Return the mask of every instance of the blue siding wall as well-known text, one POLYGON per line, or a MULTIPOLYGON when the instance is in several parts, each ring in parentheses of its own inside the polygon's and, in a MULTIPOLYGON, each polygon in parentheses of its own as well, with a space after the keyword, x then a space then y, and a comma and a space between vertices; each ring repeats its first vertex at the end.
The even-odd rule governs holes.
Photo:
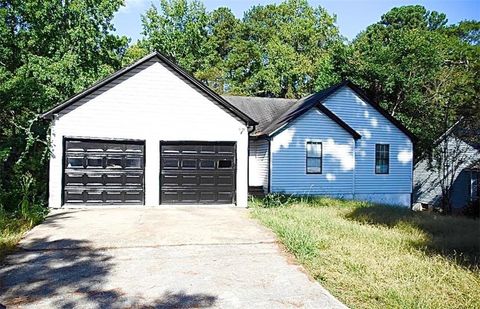
POLYGON ((471 175, 470 171, 463 170, 459 174, 455 180, 452 187, 452 208, 465 208, 470 200, 471 193, 470 191, 471 175))
POLYGON ((354 171, 354 138, 340 126, 315 108, 313 108, 292 122, 272 138, 271 145, 271 192, 283 192, 293 194, 307 194, 318 195, 323 194, 350 197, 353 191, 354 171), (322 174, 306 174, 306 141, 317 141, 322 142, 323 154, 322 174))
POLYGON ((364 195, 367 194, 410 194, 412 191, 412 172, 413 150, 412 143, 408 137, 373 107, 357 96, 354 91, 347 87, 343 87, 324 101, 324 105, 354 129, 362 135, 362 138, 356 142, 356 150, 355 157, 356 161, 355 180, 355 193, 364 195), (385 175, 379 174, 375 174, 375 143, 384 143, 390 145, 390 173, 385 175))

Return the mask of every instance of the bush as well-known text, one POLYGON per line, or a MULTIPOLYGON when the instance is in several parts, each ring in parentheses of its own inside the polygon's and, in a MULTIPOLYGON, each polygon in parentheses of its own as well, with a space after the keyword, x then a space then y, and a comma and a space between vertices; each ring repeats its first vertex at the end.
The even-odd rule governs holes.
POLYGON ((25 220, 32 226, 33 226, 42 222, 47 212, 47 209, 40 202, 36 201, 35 196, 32 192, 32 187, 35 186, 35 181, 30 173, 27 173, 21 177, 20 191, 21 193, 21 200, 19 204, 19 211, 21 218, 25 220))

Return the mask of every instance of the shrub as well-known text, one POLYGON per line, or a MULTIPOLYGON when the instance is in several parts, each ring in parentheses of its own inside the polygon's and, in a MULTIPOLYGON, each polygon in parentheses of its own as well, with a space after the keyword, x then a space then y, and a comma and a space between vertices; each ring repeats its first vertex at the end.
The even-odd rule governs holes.
POLYGON ((35 185, 35 181, 30 173, 26 173, 26 174, 22 176, 20 185, 21 199, 19 205, 19 211, 21 218, 25 220, 32 226, 42 222, 47 212, 46 208, 39 202, 35 200, 35 196, 32 192, 31 187, 35 185))

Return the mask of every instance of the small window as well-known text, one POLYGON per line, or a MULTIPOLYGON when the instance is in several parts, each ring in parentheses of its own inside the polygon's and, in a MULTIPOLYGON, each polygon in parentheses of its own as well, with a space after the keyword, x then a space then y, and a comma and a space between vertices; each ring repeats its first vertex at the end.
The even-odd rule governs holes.
POLYGON ((306 170, 307 174, 321 174, 322 172, 322 143, 320 142, 307 142, 306 149, 306 170))
POLYGON ((378 174, 389 174, 389 144, 376 144, 375 153, 375 173, 378 174))
POLYGON ((114 168, 121 169, 122 167, 122 159, 120 158, 107 158, 107 168, 114 168))
POLYGON ((126 158, 126 163, 125 161, 126 168, 141 168, 142 166, 142 162, 141 158, 126 158))
POLYGON ((83 168, 83 158, 79 157, 69 157, 71 158, 67 158, 67 168, 83 168))
POLYGON ((214 169, 215 167, 215 161, 213 160, 201 160, 200 163, 200 168, 203 169, 214 169))
POLYGON ((101 158, 87 158, 86 163, 87 168, 102 168, 103 159, 101 158))
POLYGON ((188 160, 183 160, 182 163, 182 168, 185 169, 195 169, 196 167, 196 160, 190 159, 186 159, 188 160))
POLYGON ((172 159, 166 158, 168 159, 164 159, 163 163, 163 167, 169 169, 173 169, 171 168, 177 169, 179 166, 179 161, 176 159, 172 159))
POLYGON ((218 163, 218 168, 221 169, 228 169, 232 168, 232 160, 219 160, 218 163))

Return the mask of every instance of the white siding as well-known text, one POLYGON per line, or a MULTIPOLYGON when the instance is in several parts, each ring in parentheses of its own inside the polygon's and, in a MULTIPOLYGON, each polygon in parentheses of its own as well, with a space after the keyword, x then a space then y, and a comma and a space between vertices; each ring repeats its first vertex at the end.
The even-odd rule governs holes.
POLYGON ((265 139, 251 139, 249 143, 249 186, 263 186, 265 194, 268 190, 269 163, 269 141, 265 139))
POLYGON ((146 163, 145 168, 145 205, 159 205, 159 144, 160 140, 171 141, 233 141, 237 143, 237 206, 247 206, 247 195, 248 133, 245 125, 220 108, 215 103, 202 93, 190 86, 158 61, 152 60, 134 69, 128 73, 77 102, 72 106, 62 111, 53 122, 52 131, 53 152, 50 163, 50 195, 49 202, 51 207, 61 207, 62 175, 62 137, 69 137, 131 139, 145 140, 146 163))
POLYGON ((318 195, 323 194, 348 198, 353 193, 354 175, 354 138, 339 125, 317 109, 313 108, 292 122, 271 139, 271 145, 271 192, 283 192, 291 194, 307 194, 318 195), (306 141, 317 141, 322 142, 323 154, 323 167, 322 174, 306 174, 306 141))
POLYGON ((355 190, 356 198, 366 198, 371 201, 410 206, 410 200, 406 198, 412 191, 412 172, 413 150, 412 142, 407 135, 400 130, 373 107, 361 99, 349 87, 344 87, 325 100, 324 105, 363 136, 356 143, 356 151, 355 190), (387 175, 375 174, 375 143, 384 143, 390 145, 390 171, 387 175))

